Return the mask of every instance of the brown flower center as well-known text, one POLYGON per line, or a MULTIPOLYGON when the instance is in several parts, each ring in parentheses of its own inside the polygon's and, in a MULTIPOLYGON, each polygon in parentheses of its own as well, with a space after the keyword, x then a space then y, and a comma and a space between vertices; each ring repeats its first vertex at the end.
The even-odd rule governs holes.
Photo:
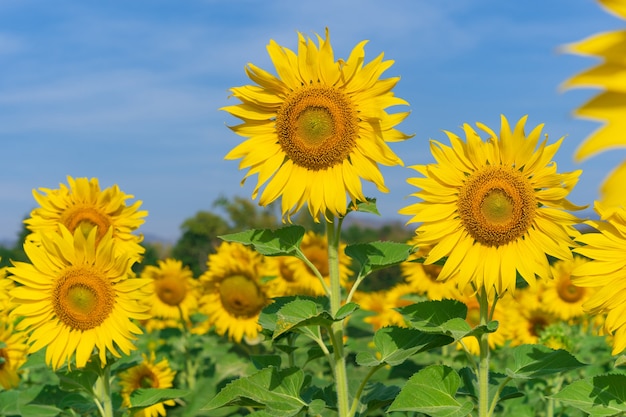
POLYGON ((568 303, 576 303, 580 302, 583 298, 585 294, 585 289, 577 286, 573 285, 569 277, 564 277, 558 280, 557 287, 557 292, 561 300, 562 300, 568 303))
POLYGON ((335 88, 326 86, 306 86, 287 97, 277 113, 276 127, 279 143, 286 154, 297 165, 312 170, 322 170, 339 164, 346 160, 355 146, 359 131, 357 111, 351 99, 343 92, 335 88))
POLYGON ((250 318, 258 315, 263 308, 267 303, 267 298, 258 285, 251 279, 242 275, 233 275, 226 278, 220 283, 219 290, 222 305, 227 312, 236 317, 250 318))
POLYGON ((512 168, 500 166, 489 166, 469 176, 459 191, 458 204, 459 215, 462 223, 470 235, 481 244, 488 246, 497 246, 504 245, 517 239, 524 235, 532 225, 536 213, 537 203, 534 190, 529 182, 521 172, 512 168))
POLYGON ((184 301, 187 293, 187 286, 184 278, 173 276, 164 276, 154 280, 155 291, 159 299, 165 304, 176 307, 184 301))
POLYGON ((112 311, 115 303, 115 292, 111 282, 96 269, 85 266, 74 266, 66 269, 56 282, 52 294, 53 309, 59 319, 71 329, 84 331, 97 327, 103 323, 112 311))
POLYGON ((63 213, 59 221, 72 233, 78 228, 80 228, 86 236, 90 229, 95 226, 97 227, 97 243, 102 238, 112 224, 110 217, 105 213, 104 213, 90 205, 77 205, 70 208, 63 213))

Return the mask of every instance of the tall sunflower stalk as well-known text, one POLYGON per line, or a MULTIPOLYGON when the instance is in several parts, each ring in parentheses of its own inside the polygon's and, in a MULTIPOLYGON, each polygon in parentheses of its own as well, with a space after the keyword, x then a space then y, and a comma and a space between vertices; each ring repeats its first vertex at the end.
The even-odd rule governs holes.
MULTIPOLYGON (((225 159, 241 159, 239 168, 249 170, 244 179, 258 173, 258 181, 251 197, 256 198, 260 191, 259 204, 266 205, 280 198, 282 217, 287 220, 306 205, 312 217, 317 221, 325 218, 328 251, 329 285, 316 273, 329 299, 331 315, 335 316, 343 302, 340 279, 339 245, 341 220, 348 210, 348 202, 367 201, 362 191, 361 179, 371 182, 382 192, 388 191, 378 165, 402 165, 402 160, 388 147, 387 142, 401 141, 412 137, 394 129, 409 113, 387 114, 386 107, 409 104, 391 92, 400 77, 381 79, 382 74, 394 61, 385 61, 382 54, 369 63, 364 62, 364 41, 357 45, 346 60, 335 60, 327 29, 325 38, 317 36, 318 45, 298 32, 297 53, 272 41, 266 47, 276 69, 277 77, 250 63, 246 67, 246 74, 257 84, 231 88, 232 94, 242 103, 222 108, 244 122, 230 129, 247 139, 227 154, 225 159)), ((344 321, 332 322, 329 336, 334 350, 329 356, 336 383, 339 417, 350 416, 344 346, 344 321)), ((313 267, 305 258, 301 258, 309 267, 313 267)))

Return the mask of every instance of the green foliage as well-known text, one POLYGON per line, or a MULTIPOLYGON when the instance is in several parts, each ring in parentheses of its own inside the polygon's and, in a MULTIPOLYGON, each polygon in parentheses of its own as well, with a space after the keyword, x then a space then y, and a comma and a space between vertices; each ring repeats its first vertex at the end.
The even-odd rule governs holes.
POLYGON ((591 416, 622 416, 626 414, 626 375, 622 374, 606 374, 573 382, 552 397, 567 405, 574 407, 583 411, 591 416))
POLYGON ((302 226, 291 225, 276 230, 264 229, 258 230, 254 229, 237 233, 219 236, 223 240, 229 242, 237 242, 246 245, 250 245, 258 252, 266 256, 286 256, 291 255, 301 257, 300 246, 306 230, 302 226))
POLYGON ((465 400, 458 400, 456 395, 462 379, 452 368, 442 365, 432 365, 420 371, 409 379, 389 408, 389 411, 405 411, 418 412, 437 417, 461 417, 470 414, 474 407, 471 401, 465 400))

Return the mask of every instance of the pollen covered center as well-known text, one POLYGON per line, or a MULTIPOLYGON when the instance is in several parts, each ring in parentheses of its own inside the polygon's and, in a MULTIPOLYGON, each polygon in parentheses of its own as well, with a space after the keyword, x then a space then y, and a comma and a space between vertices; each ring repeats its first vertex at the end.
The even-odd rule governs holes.
POLYGON ((185 298, 187 293, 187 288, 185 280, 175 276, 166 276, 154 280, 155 287, 155 291, 159 299, 164 303, 171 306, 177 306, 181 304, 185 298))
POLYGON ((487 246, 497 246, 504 245, 521 237, 528 231, 535 217, 537 205, 535 194, 530 182, 525 178, 521 172, 510 167, 498 166, 489 166, 470 175, 459 191, 458 206, 460 219, 468 232, 476 241, 487 246))
POLYGON ((68 228, 68 230, 73 233, 77 228, 81 228, 84 234, 87 235, 90 229, 95 226, 97 227, 97 241, 99 242, 112 224, 111 220, 107 214, 90 205, 77 205, 65 210, 59 221, 68 228))
POLYGON ((341 163, 348 158, 350 152, 354 149, 359 132, 359 122, 358 115, 353 102, 349 96, 342 91, 330 86, 306 86, 288 96, 277 112, 276 121, 276 129, 279 143, 286 154, 296 165, 312 170, 319 170, 326 169, 341 163))
POLYGON ((221 302, 225 310, 235 317, 251 318, 257 315, 267 303, 267 299, 259 287, 254 281, 247 277, 242 275, 232 275, 223 280, 220 284, 219 291, 221 302))
POLYGON ((88 267, 77 266, 66 269, 57 280, 53 289, 53 309, 60 321, 72 329, 85 331, 99 326, 111 313, 115 304, 114 290, 111 283, 98 271, 88 267))

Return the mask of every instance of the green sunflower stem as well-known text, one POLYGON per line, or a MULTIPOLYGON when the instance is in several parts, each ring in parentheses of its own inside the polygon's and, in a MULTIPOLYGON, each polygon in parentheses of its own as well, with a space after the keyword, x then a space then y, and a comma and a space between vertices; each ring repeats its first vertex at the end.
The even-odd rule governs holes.
POLYGON ((111 392, 111 385, 110 368, 109 364, 107 364, 100 369, 99 377, 96 381, 94 388, 94 393, 95 397, 94 400, 102 417, 113 417, 114 415, 111 392))
MULTIPOLYGON (((486 332, 480 335, 479 339, 480 357, 478 366, 479 396, 478 400, 479 412, 479 417, 485 417, 489 416, 490 403, 489 402, 489 366, 490 352, 488 340, 489 333, 486 332)), ((486 290, 482 287, 477 295, 480 307, 480 325, 486 325, 489 321, 489 302, 486 290)))
MULTIPOLYGON (((337 393, 337 404, 339 417, 346 417, 350 415, 350 411, 347 373, 343 343, 344 335, 344 325, 343 321, 336 321, 331 326, 331 341, 333 345, 333 353, 332 357, 335 382, 337 393)), ((330 301, 331 313, 334 317, 341 307, 342 301, 342 292, 340 280, 339 265, 339 248, 341 219, 336 226, 333 217, 326 224, 326 232, 328 243, 328 254, 330 285, 330 301)))

